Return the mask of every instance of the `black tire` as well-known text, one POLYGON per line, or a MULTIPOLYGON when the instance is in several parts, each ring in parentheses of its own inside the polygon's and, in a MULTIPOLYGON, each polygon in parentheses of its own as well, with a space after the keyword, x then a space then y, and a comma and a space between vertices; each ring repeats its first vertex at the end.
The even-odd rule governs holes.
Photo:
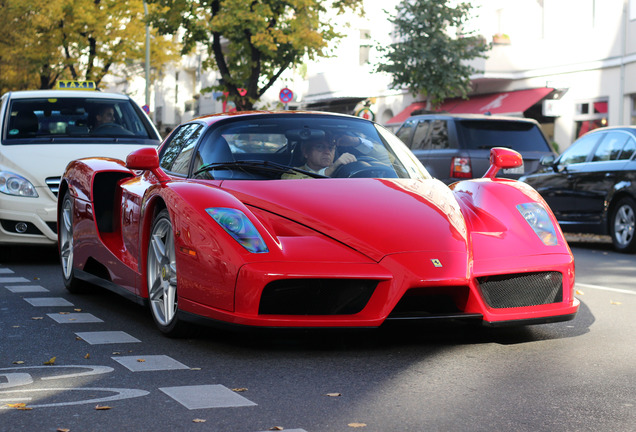
POLYGON ((65 192, 60 210, 58 233, 58 244, 64 284, 67 290, 72 293, 82 293, 86 291, 87 283, 76 278, 74 268, 74 239, 73 235, 74 225, 74 202, 68 190, 65 192))
POLYGON ((632 253, 636 251, 636 201, 629 197, 624 197, 619 200, 613 208, 610 218, 609 225, 610 233, 615 250, 625 253, 632 253))
POLYGON ((164 209, 158 213, 153 222, 148 245, 146 265, 148 290, 148 301, 152 317, 159 330, 165 335, 171 337, 183 337, 188 331, 188 325, 178 318, 178 294, 177 279, 176 256, 174 240, 174 232, 168 211, 164 209))

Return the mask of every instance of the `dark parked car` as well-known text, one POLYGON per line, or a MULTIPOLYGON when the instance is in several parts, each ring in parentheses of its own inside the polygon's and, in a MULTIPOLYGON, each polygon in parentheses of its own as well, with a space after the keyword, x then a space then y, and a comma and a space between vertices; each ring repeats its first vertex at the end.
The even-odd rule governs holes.
POLYGON ((458 180, 483 176, 489 166, 490 149, 494 147, 506 147, 518 151, 522 156, 525 164, 520 167, 501 171, 499 177, 518 179, 522 174, 536 171, 542 157, 556 155, 546 139, 536 120, 514 117, 479 115, 424 114, 412 116, 395 133, 413 152, 432 175, 448 184, 458 180))
POLYGON ((563 231, 582 233, 607 234, 611 236, 615 249, 621 252, 636 252, 636 241, 634 237, 636 206, 636 128, 627 126, 596 129, 579 138, 556 159, 546 158, 537 172, 520 178, 539 191, 552 209, 563 231))

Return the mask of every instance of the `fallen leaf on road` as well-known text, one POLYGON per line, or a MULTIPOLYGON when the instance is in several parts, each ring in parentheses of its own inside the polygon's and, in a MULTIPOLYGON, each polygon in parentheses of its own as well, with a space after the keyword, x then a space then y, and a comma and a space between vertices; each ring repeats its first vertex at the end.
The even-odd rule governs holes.
POLYGON ((90 353, 87 353, 84 357, 85 359, 89 359, 90 357, 90 353))
POLYGON ((74 309, 75 312, 80 312, 83 310, 81 309, 74 309))
POLYGON ((56 360, 56 357, 52 357, 49 361, 42 363, 45 365, 54 365, 56 360))
POLYGON ((326 396, 333 397, 338 397, 343 395, 340 393, 327 393, 326 396))
POLYGON ((143 359, 137 359, 137 362, 144 362, 147 360, 143 359))
POLYGON ((24 361, 14 361, 13 364, 24 364, 24 361))
POLYGON ((248 390, 247 388, 233 388, 232 391, 237 392, 244 392, 248 390))
POLYGON ((41 320, 44 318, 42 317, 33 317, 30 319, 35 320, 41 320))
POLYGON ((348 426, 354 428, 366 427, 367 425, 364 423, 349 423, 348 426))
POLYGON ((59 312, 60 315, 67 315, 71 313, 68 312, 59 312))
POLYGON ((280 431, 284 430, 284 428, 280 426, 275 426, 271 428, 268 430, 276 431, 280 431))
POLYGON ((584 295, 584 292, 579 290, 576 290, 576 294, 579 295, 584 295))
POLYGON ((64 428, 59 428, 55 431, 58 432, 70 432, 70 429, 64 428))
POLYGON ((20 410, 31 410, 32 408, 27 407, 25 403, 17 403, 13 404, 6 404, 6 406, 20 410))
POLYGON ((613 305, 620 305, 623 303, 615 301, 611 301, 609 302, 613 305))
POLYGON ((104 406, 96 405, 95 408, 95 410, 109 410, 112 408, 109 406, 104 406))
POLYGON ((198 423, 204 423, 207 421, 204 419, 197 419, 199 418, 195 419, 194 418, 193 422, 198 423))

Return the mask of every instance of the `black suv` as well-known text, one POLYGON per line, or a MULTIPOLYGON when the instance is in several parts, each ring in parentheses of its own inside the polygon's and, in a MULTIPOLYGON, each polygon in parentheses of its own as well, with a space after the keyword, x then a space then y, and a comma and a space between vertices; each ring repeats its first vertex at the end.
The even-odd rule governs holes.
POLYGON ((538 169, 540 158, 549 155, 556 156, 536 121, 524 118, 482 115, 454 115, 441 113, 410 116, 395 133, 413 152, 427 169, 431 175, 448 184, 458 180, 480 177, 484 175, 489 166, 490 149, 494 147, 506 147, 517 151, 522 155, 524 163, 521 167, 501 171, 498 176, 517 179, 525 173, 533 172, 538 169))

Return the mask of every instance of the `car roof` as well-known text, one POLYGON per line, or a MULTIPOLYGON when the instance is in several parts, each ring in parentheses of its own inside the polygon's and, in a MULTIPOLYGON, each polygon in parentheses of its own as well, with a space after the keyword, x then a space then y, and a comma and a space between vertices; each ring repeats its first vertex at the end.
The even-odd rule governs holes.
POLYGON ((605 132, 606 131, 624 131, 629 132, 633 134, 636 134, 636 126, 632 125, 622 125, 617 126, 611 126, 596 128, 586 133, 588 134, 605 132))
POLYGON ((239 117, 247 117, 267 115, 294 115, 305 114, 335 117, 340 117, 365 121, 371 121, 360 117, 345 114, 319 111, 306 111, 296 110, 292 111, 286 110, 282 110, 278 111, 240 111, 228 113, 224 113, 212 114, 198 117, 191 120, 188 122, 195 121, 201 121, 209 125, 225 119, 239 117))
POLYGON ((110 93, 97 91, 79 90, 25 90, 23 91, 13 91, 5 94, 12 99, 21 99, 46 98, 61 98, 86 97, 100 99, 116 99, 127 100, 131 98, 127 95, 118 93, 110 93))
POLYGON ((521 117, 497 115, 473 114, 462 114, 440 113, 430 113, 426 114, 418 114, 410 116, 407 120, 420 119, 447 119, 470 120, 480 120, 489 121, 493 120, 504 121, 511 121, 524 122, 537 123, 535 119, 521 117))

